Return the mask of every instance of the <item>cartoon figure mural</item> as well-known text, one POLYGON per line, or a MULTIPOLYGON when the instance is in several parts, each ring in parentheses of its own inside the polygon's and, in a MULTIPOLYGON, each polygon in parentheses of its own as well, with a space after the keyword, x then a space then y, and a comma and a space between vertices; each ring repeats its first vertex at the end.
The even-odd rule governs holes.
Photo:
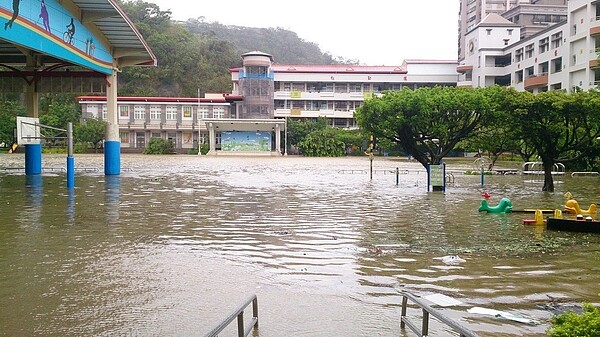
POLYGON ((51 32, 49 20, 49 16, 47 8, 45 2, 45 0, 41 0, 41 7, 39 17, 40 18, 42 19, 43 25, 45 30, 50 33, 51 32))
POLYGON ((108 74, 112 73, 112 67, 113 59, 111 53, 87 26, 78 20, 76 16, 63 6, 61 0, 0 0, 0 22, 4 27, 3 40, 21 45, 27 48, 48 53, 58 58, 108 74))
POLYGON ((11 18, 8 22, 5 23, 4 29, 7 30, 8 26, 9 27, 12 29, 13 22, 15 21, 19 14, 19 8, 20 0, 13 0, 12 4, 13 14, 11 18))
POLYGON ((72 45, 74 44, 75 28, 75 26, 73 18, 72 19, 71 17, 70 22, 66 27, 67 29, 64 33, 63 37, 63 41, 72 45))

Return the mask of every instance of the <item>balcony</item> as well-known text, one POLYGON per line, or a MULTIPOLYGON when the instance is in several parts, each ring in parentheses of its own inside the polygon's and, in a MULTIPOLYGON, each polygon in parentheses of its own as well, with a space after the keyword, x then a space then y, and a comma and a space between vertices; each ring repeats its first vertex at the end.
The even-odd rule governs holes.
POLYGON ((533 75, 525 79, 524 84, 525 89, 535 88, 536 87, 547 86, 548 84, 548 73, 543 73, 545 74, 533 75))
POLYGON ((472 86, 472 81, 459 81, 458 83, 457 81, 457 86, 460 87, 472 87, 473 85, 472 86))
POLYGON ((459 65, 456 70, 457 70, 458 73, 461 73, 472 72, 473 68, 473 66, 471 65, 459 65))

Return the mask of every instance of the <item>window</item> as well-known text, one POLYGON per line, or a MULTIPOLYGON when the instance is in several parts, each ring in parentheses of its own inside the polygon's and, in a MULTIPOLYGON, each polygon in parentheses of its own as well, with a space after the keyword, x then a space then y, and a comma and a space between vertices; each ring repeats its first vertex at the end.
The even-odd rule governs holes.
POLYGON ((213 109, 213 118, 219 119, 223 119, 225 116, 224 117, 225 112, 225 108, 222 106, 214 106, 213 109))
POLYGON ((346 111, 348 110, 348 106, 346 101, 336 101, 335 104, 335 111, 346 111))
POLYGON ((88 117, 92 117, 97 119, 99 117, 98 114, 98 105, 94 104, 91 104, 87 105, 87 115, 88 117))
POLYGON ((285 100, 275 100, 274 105, 275 109, 284 109, 285 107, 285 100))
POLYGON ((292 86, 292 91, 298 91, 302 92, 305 91, 305 84, 303 83, 293 83, 292 86))
POLYGON ((153 120, 160 120, 161 118, 161 106, 159 105, 151 105, 150 108, 150 119, 153 120))
POLYGON ((525 59, 533 57, 534 48, 534 44, 533 43, 531 44, 526 46, 525 49, 525 59))
POLYGON ((129 118, 129 106, 127 105, 120 105, 118 106, 119 114, 119 118, 129 118))
POLYGON ((354 83, 350 84, 350 92, 358 92, 358 93, 362 92, 362 85, 359 83, 354 83))
POLYGON ((335 92, 338 93, 344 93, 348 92, 348 84, 346 83, 336 83, 335 86, 335 92))
POLYGON ((524 71, 520 70, 516 72, 515 73, 515 77, 516 83, 520 83, 523 82, 523 72, 524 71))
POLYGON ((515 62, 519 62, 523 60, 523 48, 522 48, 515 50, 515 62))
POLYGON ((120 141, 123 144, 128 144, 130 143, 130 139, 129 132, 121 132, 119 133, 120 141))
POLYGON ((562 58, 556 58, 551 61, 551 73, 555 73, 563 71, 562 70, 562 58))
POLYGON ((551 36, 551 47, 553 48, 557 48, 561 46, 562 42, 562 32, 557 32, 551 36))
POLYGON ((182 107, 183 113, 183 118, 190 119, 192 118, 192 106, 184 106, 182 107))
POLYGON ((159 132, 152 132, 151 134, 151 138, 160 138, 158 139, 162 138, 161 135, 161 133, 159 132))
POLYGON ((549 50, 549 37, 545 37, 539 41, 539 52, 540 54, 545 52, 549 50))
POLYGON ((326 83, 322 85, 321 90, 323 92, 333 92, 333 84, 331 83, 326 83))
POLYGON ((166 120, 176 120, 177 118, 177 107, 175 106, 166 106, 166 120))
POLYGON ((146 113, 146 109, 144 105, 135 105, 134 108, 134 119, 140 121, 145 121, 146 113))
POLYGON ((290 90, 291 92, 291 83, 289 82, 285 82, 283 85, 283 91, 289 92, 290 90))
POLYGON ((102 119, 105 120, 107 119, 107 106, 108 105, 104 104, 102 106, 102 119))
POLYGON ((528 78, 533 77, 534 73, 534 67, 532 66, 525 69, 525 77, 528 78))
POLYGON ((209 107, 207 106, 198 106, 198 119, 205 119, 209 118, 209 107))

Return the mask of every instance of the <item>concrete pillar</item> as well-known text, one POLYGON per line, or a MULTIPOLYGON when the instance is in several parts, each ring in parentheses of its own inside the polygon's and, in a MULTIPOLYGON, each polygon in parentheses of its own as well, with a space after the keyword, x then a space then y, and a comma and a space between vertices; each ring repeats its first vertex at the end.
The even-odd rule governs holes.
POLYGON ((104 154, 105 175, 120 175, 120 143, 118 119, 117 100, 117 70, 113 69, 113 75, 107 75, 107 85, 106 90, 107 94, 107 98, 106 102, 107 106, 107 121, 105 133, 104 154))
MULTIPOLYGON (((26 175, 38 175, 42 173, 42 147, 38 140, 38 144, 29 144, 25 145, 25 171, 26 175)), ((25 84, 25 104, 28 117, 39 118, 39 95, 37 92, 36 83, 35 81, 30 84, 25 84)), ((37 67, 37 59, 31 53, 27 53, 27 64, 26 69, 29 71, 34 71, 37 67)))
POLYGON ((275 124, 275 144, 276 152, 280 154, 281 152, 281 129, 280 124, 275 124))
POLYGON ((215 155, 216 155, 216 134, 215 130, 214 125, 213 123, 208 123, 209 139, 209 150, 208 154, 215 155))

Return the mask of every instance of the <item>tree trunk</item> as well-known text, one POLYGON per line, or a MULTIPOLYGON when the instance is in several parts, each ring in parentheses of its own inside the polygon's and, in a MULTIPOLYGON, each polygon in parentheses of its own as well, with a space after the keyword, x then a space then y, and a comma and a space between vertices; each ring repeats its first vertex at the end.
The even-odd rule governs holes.
POLYGON ((543 163, 544 169, 544 185, 542 190, 545 191, 550 192, 554 192, 554 186, 552 173, 552 169, 555 163, 551 162, 545 162, 543 163))

